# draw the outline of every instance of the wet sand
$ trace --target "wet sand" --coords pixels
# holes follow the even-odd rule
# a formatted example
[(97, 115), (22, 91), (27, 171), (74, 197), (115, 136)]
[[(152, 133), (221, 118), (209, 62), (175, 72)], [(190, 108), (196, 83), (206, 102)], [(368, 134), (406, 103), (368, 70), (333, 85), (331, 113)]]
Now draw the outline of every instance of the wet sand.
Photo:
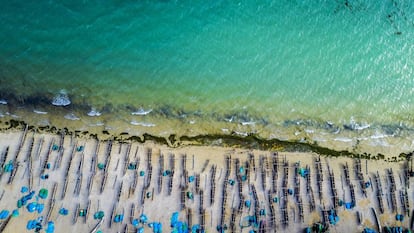
[[(371, 160), (321, 156), (315, 153), (300, 153), (252, 150), (228, 147), (200, 146), (185, 146), (174, 148), (148, 141), (144, 143), (111, 141), (102, 141), (68, 135), (47, 133), (36, 133), (30, 130), (24, 131), (10, 130), (0, 134), (0, 161), (4, 161), (3, 167), (8, 164), (13, 164), (15, 168), (8, 172), (2, 171), (0, 179), (0, 210), (19, 210), (19, 216), (11, 218), (7, 225), (3, 219), (4, 232), (29, 232), (26, 228), (28, 221), (43, 216), (43, 232), (47, 227), (49, 221), (53, 221), (56, 232), (92, 232), (100, 220), (93, 217), (99, 211), (103, 211), (104, 217), (96, 232), (135, 232), (142, 227), (145, 232), (154, 232), (149, 223), (162, 223), (162, 232), (173, 231), (170, 220), (174, 212), (179, 212), (179, 222), (188, 224), (190, 228), (195, 225), (206, 232), (215, 232), (222, 229), (226, 232), (300, 232), (316, 223), (326, 223), (330, 232), (362, 232), (365, 227), (378, 230), (374, 211), (381, 226), (394, 226), (411, 227), (413, 186), (412, 181), (407, 174), (410, 170), (411, 161), (389, 162), (382, 160)], [(35, 196), (24, 206), (18, 209), (17, 201), (29, 193), (20, 191), (23, 186), (35, 191)], [(41, 213), (28, 211), (27, 205), (34, 201), (45, 205)], [(48, 190), (48, 195), (45, 199), (39, 198), (39, 191), (42, 187)], [(133, 225), (135, 219), (139, 220), (143, 213), (149, 220)], [(404, 219), (397, 222), (395, 214), (402, 214)], [(62, 208), (69, 210), (67, 216), (59, 213)], [(340, 217), (330, 223), (329, 215)], [(347, 164), (347, 173), (344, 168)]]

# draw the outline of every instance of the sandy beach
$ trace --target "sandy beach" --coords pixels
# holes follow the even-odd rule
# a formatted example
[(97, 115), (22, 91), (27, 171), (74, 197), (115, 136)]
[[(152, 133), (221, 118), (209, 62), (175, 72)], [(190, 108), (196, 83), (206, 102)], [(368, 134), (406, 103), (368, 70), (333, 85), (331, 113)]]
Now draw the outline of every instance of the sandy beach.
[(327, 232), (363, 232), (367, 227), (381, 233), (386, 226), (411, 229), (413, 185), (410, 177), (411, 161), (389, 162), (383, 160), (371, 160), (321, 156), (315, 153), (297, 153), (278, 151), (263, 151), (238, 148), (207, 146), (185, 146), (174, 148), (152, 142), (139, 143), (135, 142), (110, 140), (100, 141), (95, 139), (62, 134), (41, 133), (30, 130), (8, 130), (0, 134), (0, 160), (2, 167), (0, 178), (0, 211), (4, 210), (9, 212), (1, 221), (2, 232), (35, 232), (35, 228), (28, 230), (30, 220), (43, 232), (171, 232), (281, 232), (310, 232), (318, 226), (325, 227)]

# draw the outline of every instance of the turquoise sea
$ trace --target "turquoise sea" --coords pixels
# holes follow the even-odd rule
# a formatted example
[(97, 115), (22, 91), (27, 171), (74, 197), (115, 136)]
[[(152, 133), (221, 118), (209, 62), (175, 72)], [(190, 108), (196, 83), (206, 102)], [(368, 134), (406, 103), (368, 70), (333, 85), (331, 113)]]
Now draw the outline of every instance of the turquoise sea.
[[(228, 134), (244, 135), (253, 133), (264, 138), (305, 141), (339, 149), (351, 149), (363, 151), (409, 151), (414, 149), (414, 99), (414, 4), (407, 0), (332, 0), (196, 1), (174, 0), (110, 1), (93, 0), (55, 1), (51, 0), (27, 1), (3, 1), (0, 13), (0, 117), (21, 119), (33, 124), (66, 126), (84, 130), (105, 130), (135, 134), (149, 133), (164, 136), (172, 134), (183, 135)], [(54, 98), (69, 100), (70, 104), (66, 106), (52, 105)]]

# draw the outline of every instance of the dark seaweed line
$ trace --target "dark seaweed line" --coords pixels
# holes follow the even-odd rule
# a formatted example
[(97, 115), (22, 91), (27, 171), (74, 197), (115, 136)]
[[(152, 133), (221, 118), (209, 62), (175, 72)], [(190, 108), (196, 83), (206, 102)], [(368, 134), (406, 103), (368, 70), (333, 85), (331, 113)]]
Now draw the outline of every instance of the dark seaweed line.
[[(233, 147), (248, 149), (254, 149), (285, 152), (313, 152), (323, 156), (332, 157), (345, 157), (378, 160), (385, 159), (385, 155), (379, 153), (375, 155), (366, 153), (356, 153), (344, 150), (340, 151), (320, 146), (315, 143), (313, 144), (295, 141), (285, 141), (277, 139), (264, 139), (254, 134), (250, 134), (244, 137), (234, 134), (231, 135), (217, 134), (190, 136), (178, 136), (174, 134), (170, 135), (168, 138), (152, 135), (145, 133), (141, 136), (132, 136), (125, 132), (118, 135), (112, 135), (107, 131), (102, 131), (102, 134), (107, 136), (105, 140), (96, 134), (90, 133), (88, 131), (70, 130), (67, 128), (59, 129), (53, 126), (46, 126), (42, 127), (32, 126), (28, 126), (28, 130), (32, 131), (53, 133), (58, 134), (62, 132), (67, 135), (71, 135), (81, 137), (87, 137), (105, 141), (110, 140), (117, 141), (121, 143), (129, 142), (135, 142), (144, 143), (148, 141), (152, 141), (157, 143), (171, 147), (196, 146), (210, 146)], [(0, 128), (0, 132), (4, 132), (13, 129), (23, 129), (28, 124), (24, 121), (11, 120), (4, 122), (0, 121), (0, 123), (7, 127)], [(410, 159), (413, 153), (400, 153), (399, 156), (386, 160), (390, 162), (397, 162)]]

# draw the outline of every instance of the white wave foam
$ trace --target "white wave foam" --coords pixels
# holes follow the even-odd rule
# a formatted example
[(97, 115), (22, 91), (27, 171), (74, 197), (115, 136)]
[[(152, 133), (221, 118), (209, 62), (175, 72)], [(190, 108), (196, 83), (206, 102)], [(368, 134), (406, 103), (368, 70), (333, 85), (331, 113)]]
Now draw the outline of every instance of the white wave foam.
[(314, 132), (314, 130), (310, 129), (305, 129), (304, 131), (309, 134), (313, 134)]
[(66, 106), (70, 104), (71, 104), (71, 102), (68, 95), (65, 90), (62, 90), (53, 98), (52, 105), (59, 106)]
[(94, 127), (100, 126), (104, 126), (105, 124), (102, 122), (97, 122), (93, 124), (89, 124), (89, 126)]
[(80, 120), (79, 116), (78, 118), (74, 113), (69, 113), (65, 115), (64, 118), (70, 120)]
[(4, 114), (0, 112), (0, 117), (4, 117), (7, 116), (15, 118), (19, 118), (21, 117), (15, 114), (11, 114), (10, 112), (5, 112)]
[(157, 126), (155, 124), (151, 123), (143, 122), (131, 121), (130, 124), (138, 126), (151, 127)]
[(146, 110), (142, 108), (138, 109), (137, 111), (130, 113), (133, 115), (146, 115), (152, 112), (152, 109)]
[(6, 100), (2, 99), (0, 99), (0, 104), (5, 105), (7, 105), (8, 104)]
[(350, 129), (355, 130), (363, 130), (368, 128), (372, 125), (365, 123), (357, 123), (353, 117), (351, 117), (350, 124), (348, 126)]
[(225, 121), (230, 122), (230, 123), (233, 122), (234, 118), (234, 116), (229, 117), (231, 118), (225, 118)]
[(235, 134), (240, 136), (244, 136), (244, 137), (248, 136), (248, 133), (246, 132), (242, 132), (234, 131)]
[(45, 115), (49, 113), (47, 112), (34, 109), (33, 112), (37, 114)]
[(334, 141), (348, 142), (352, 142), (354, 140), (350, 138), (340, 137), (336, 137), (338, 138), (334, 138)]
[(12, 114), (8, 112), (6, 112), (6, 116), (7, 115), (13, 118), (19, 118), (21, 117), (15, 114)]
[(389, 137), (390, 135), (378, 133), (373, 134), (375, 135), (370, 136), (371, 139), (380, 139)]
[(358, 130), (362, 130), (366, 129), (370, 127), (370, 124), (365, 124), (359, 125), (361, 124), (356, 124), (354, 127), (354, 129)]
[(87, 114), (87, 115), (92, 117), (96, 116), (100, 116), (101, 114), (98, 110), (97, 112), (95, 108), (91, 108), (91, 109)]

